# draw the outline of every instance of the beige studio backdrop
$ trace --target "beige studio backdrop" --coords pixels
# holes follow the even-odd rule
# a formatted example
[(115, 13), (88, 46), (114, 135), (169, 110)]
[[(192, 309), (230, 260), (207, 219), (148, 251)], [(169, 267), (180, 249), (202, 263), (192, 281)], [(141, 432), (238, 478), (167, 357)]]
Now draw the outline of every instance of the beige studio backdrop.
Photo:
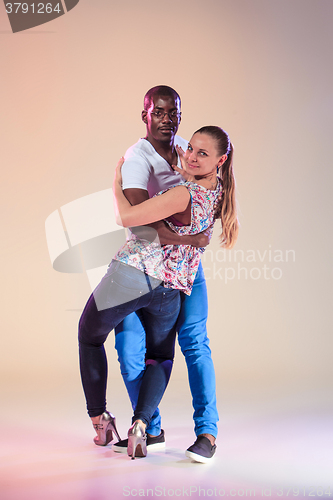
[[(327, 0), (172, 0), (165, 2), (146, 0), (82, 0), (67, 14), (47, 24), (15, 34), (11, 32), (4, 5), (0, 4), (1, 116), (2, 323), (1, 358), (3, 419), (20, 409), (33, 420), (44, 411), (44, 403), (65, 422), (66, 410), (72, 418), (85, 413), (77, 360), (77, 322), (90, 290), (86, 274), (57, 273), (52, 267), (46, 241), (45, 221), (52, 212), (77, 199), (111, 187), (115, 165), (122, 154), (146, 132), (140, 117), (144, 93), (151, 87), (162, 83), (173, 87), (181, 94), (183, 116), (178, 135), (188, 139), (199, 126), (212, 124), (224, 127), (235, 146), (234, 162), (241, 229), (235, 250), (224, 253), (218, 249), (218, 227), (203, 259), (209, 294), (209, 332), (216, 370), (221, 418), (230, 406), (253, 400), (253, 409), (268, 400), (278, 416), (290, 408), (321, 408), (326, 413), (332, 406), (332, 267), (331, 258), (332, 102), (332, 2)], [(116, 413), (118, 403), (131, 412), (119, 373), (111, 334), (107, 344), (110, 361), (109, 407)], [(184, 360), (178, 350), (172, 379), (165, 397), (171, 402), (177, 392), (184, 394), (190, 427), (192, 412)], [(68, 409), (61, 408), (62, 395)], [(119, 402), (111, 400), (115, 392)]]

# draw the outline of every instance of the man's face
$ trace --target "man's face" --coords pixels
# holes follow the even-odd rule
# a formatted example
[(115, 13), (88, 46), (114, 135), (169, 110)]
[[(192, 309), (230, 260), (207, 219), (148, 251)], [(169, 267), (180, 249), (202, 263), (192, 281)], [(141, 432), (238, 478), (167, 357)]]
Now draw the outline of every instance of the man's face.
[(180, 121), (180, 104), (179, 100), (172, 97), (155, 95), (152, 100), (149, 109), (142, 112), (142, 119), (147, 127), (147, 138), (150, 140), (154, 140), (160, 142), (172, 143), (177, 132)]

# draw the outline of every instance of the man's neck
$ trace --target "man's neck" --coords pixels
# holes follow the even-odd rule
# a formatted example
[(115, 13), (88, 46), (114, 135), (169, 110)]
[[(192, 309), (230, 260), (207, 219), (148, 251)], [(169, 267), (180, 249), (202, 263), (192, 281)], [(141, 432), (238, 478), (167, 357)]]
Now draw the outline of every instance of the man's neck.
[(165, 159), (170, 165), (177, 163), (177, 155), (173, 139), (170, 143), (168, 142), (160, 142), (146, 136), (145, 138), (148, 142), (152, 143), (151, 144), (159, 155)]

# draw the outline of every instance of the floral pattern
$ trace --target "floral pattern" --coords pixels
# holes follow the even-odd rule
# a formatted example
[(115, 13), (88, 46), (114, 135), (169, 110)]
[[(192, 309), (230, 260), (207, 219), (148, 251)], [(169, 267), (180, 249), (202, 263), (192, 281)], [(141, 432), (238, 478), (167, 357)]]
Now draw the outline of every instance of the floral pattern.
[[(195, 277), (200, 261), (200, 254), (204, 252), (205, 248), (198, 248), (187, 245), (159, 245), (158, 238), (153, 242), (149, 242), (131, 233), (128, 240), (118, 252), (114, 258), (138, 269), (153, 277), (163, 281), (165, 287), (178, 289), (190, 296)], [(189, 191), (191, 198), (191, 223), (187, 226), (178, 226), (169, 220), (165, 221), (173, 231), (181, 235), (191, 235), (199, 233), (207, 229), (212, 234), (214, 219), (214, 209), (218, 199), (222, 193), (222, 184), (218, 177), (218, 185), (215, 191), (210, 190), (192, 182), (183, 182)], [(161, 191), (157, 196), (166, 191)]]

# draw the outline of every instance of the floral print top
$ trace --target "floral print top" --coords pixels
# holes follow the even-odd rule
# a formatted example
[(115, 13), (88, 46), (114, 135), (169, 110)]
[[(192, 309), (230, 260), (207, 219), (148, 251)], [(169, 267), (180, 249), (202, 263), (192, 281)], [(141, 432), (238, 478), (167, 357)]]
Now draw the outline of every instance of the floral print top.
[[(191, 294), (193, 284), (200, 260), (200, 254), (204, 252), (205, 248), (198, 248), (188, 245), (159, 245), (158, 234), (153, 242), (141, 239), (131, 232), (127, 241), (113, 258), (138, 269), (153, 277), (162, 281), (165, 287), (178, 289), (188, 295)], [(219, 178), (216, 190), (210, 190), (192, 182), (180, 183), (188, 188), (191, 198), (191, 225), (175, 225), (173, 217), (165, 221), (173, 231), (181, 235), (189, 235), (196, 234), (208, 229), (211, 235), (213, 228), (215, 207), (222, 192), (222, 184)], [(161, 191), (157, 196), (166, 191)]]

